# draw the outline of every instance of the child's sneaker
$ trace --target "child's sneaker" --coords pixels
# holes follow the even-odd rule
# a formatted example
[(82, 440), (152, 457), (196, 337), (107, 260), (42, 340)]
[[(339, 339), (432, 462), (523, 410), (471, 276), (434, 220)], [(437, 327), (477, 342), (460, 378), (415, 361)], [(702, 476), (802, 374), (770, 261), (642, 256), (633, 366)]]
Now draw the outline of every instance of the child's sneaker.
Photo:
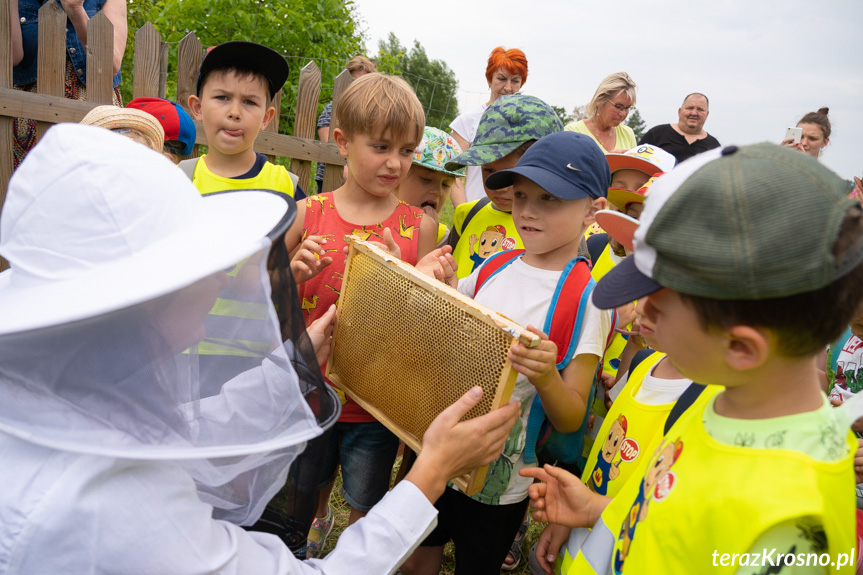
[(306, 555), (309, 559), (318, 557), (323, 550), (327, 536), (331, 533), (334, 523), (334, 512), (332, 506), (328, 505), (328, 512), (325, 519), (315, 518), (309, 531)]

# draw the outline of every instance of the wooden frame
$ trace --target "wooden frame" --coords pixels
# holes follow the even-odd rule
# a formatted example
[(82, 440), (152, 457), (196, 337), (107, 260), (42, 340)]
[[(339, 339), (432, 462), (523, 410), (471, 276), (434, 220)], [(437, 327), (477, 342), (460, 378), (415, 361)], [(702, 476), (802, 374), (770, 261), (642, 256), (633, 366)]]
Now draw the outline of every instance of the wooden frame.
[[(483, 400), (465, 418), (477, 417), (509, 402), (517, 375), (507, 358), (508, 350), (516, 339), (530, 346), (538, 345), (539, 338), (514, 322), (477, 303), (441, 282), (425, 275), (374, 245), (353, 236), (347, 236), (350, 247), (338, 304), (338, 319), (326, 373), (328, 378), (399, 437), (412, 451), (421, 452), (423, 434), (433, 418), (475, 384), (484, 388)], [(466, 494), (473, 495), (482, 487), (488, 466), (452, 481)]]

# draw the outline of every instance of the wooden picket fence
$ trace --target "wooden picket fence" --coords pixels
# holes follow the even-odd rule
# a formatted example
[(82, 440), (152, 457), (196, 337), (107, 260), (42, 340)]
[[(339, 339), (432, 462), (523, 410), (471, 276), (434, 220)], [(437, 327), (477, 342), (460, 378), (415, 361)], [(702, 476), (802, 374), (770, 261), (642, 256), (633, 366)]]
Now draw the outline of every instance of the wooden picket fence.
[[(113, 26), (104, 14), (99, 13), (89, 21), (87, 32), (87, 101), (64, 99), (64, 77), (66, 61), (66, 14), (57, 2), (48, 2), (39, 9), (39, 28), (37, 93), (13, 90), (12, 67), (11, 0), (0, 0), (0, 211), (13, 169), (13, 117), (37, 119), (37, 137), (41, 137), (53, 123), (78, 122), (94, 107), (112, 103), (113, 53)], [(318, 101), (321, 87), (321, 72), (314, 62), (309, 62), (300, 72), (293, 136), (278, 134), (279, 116), (256, 139), (255, 150), (268, 156), (291, 159), (290, 167), (305, 189), (310, 180), (311, 162), (326, 163), (323, 191), (333, 190), (340, 185), (343, 161), (334, 144), (315, 140)], [(169, 48), (150, 22), (135, 32), (133, 79), (133, 97), (165, 97), (168, 77)], [(193, 33), (188, 33), (179, 44), (176, 79), (178, 103), (187, 109), (188, 98), (195, 90), (197, 72), (205, 50)], [(333, 106), (353, 80), (346, 69), (334, 79)], [(197, 144), (207, 144), (207, 138), (200, 123), (196, 122)], [(339, 125), (334, 113), (329, 134)], [(274, 105), (280, 111), (281, 94), (277, 94)], [(0, 257), (0, 271), (9, 266)]]

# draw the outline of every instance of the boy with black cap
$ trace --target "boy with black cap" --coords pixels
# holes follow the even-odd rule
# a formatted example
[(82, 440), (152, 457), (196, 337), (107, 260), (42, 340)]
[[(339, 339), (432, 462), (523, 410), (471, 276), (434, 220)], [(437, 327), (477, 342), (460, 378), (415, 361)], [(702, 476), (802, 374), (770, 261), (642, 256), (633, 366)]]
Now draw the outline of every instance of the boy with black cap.
[(637, 299), (644, 312), (640, 329), (653, 337), (683, 375), (706, 385), (725, 385), (725, 390), (698, 408), (689, 409), (666, 435), (640, 475), (644, 480), (630, 480), (613, 501), (589, 491), (577, 478), (551, 467), (523, 472), (545, 482), (530, 488), (535, 519), (573, 526), (592, 526), (591, 535), (564, 573), (703, 573), (778, 573), (792, 564), (821, 574), (829, 564), (839, 572), (853, 572), (855, 546), (854, 455), (857, 446), (848, 429), (860, 413), (860, 401), (833, 409), (825, 397), (814, 359), (841, 332), (860, 303), (860, 285), (863, 279), (863, 207), (848, 197), (842, 181), (817, 162), (769, 143), (738, 148), (733, 146), (704, 153), (657, 180), (652, 187), (634, 240), (634, 254), (602, 278), (593, 296), (597, 307), (607, 308)]
[(289, 68), (283, 56), (269, 48), (252, 42), (232, 41), (210, 48), (201, 64), (196, 85), (196, 93), (189, 96), (188, 104), (196, 121), (202, 122), (209, 149), (207, 154), (198, 159), (187, 160), (179, 163), (202, 194), (231, 189), (273, 189), (299, 199), (306, 196), (296, 186), (297, 178), (283, 167), (268, 162), (266, 156), (255, 152), (253, 148), (257, 134), (267, 126), (277, 112), (273, 105), (273, 99), (282, 88), (288, 76)]
[[(613, 324), (612, 312), (599, 311), (587, 298), (594, 285), (586, 259), (577, 257), (584, 230), (592, 223), (596, 212), (605, 207), (610, 174), (603, 154), (589, 137), (571, 132), (557, 132), (539, 139), (520, 159), (514, 168), (495, 172), (486, 181), (487, 189), (513, 188), (512, 219), (524, 244), (524, 250), (509, 250), (492, 256), (458, 285), (459, 291), (524, 325), (543, 338), (539, 347), (529, 349), (519, 344), (512, 347), (509, 356), (518, 375), (511, 398), (521, 403), (521, 417), (514, 427), (500, 457), (491, 465), (482, 489), (471, 498), (450, 488), (437, 503), (440, 524), (402, 568), (404, 575), (438, 573), (444, 545), (450, 538), (455, 544), (456, 574), (484, 575), (498, 573), (526, 511), (531, 480), (519, 476), (517, 470), (536, 464), (535, 449), (545, 417), (558, 433), (582, 432), (592, 384)], [(559, 338), (557, 326), (563, 324), (569, 337)], [(575, 446), (575, 453), (580, 454), (581, 444)]]

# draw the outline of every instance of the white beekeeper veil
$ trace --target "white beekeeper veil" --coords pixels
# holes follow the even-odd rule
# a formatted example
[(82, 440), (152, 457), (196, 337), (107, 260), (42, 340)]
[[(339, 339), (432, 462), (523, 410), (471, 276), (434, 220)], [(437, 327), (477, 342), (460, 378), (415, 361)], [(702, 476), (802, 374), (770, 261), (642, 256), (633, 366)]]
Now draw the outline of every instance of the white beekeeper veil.
[(272, 304), (267, 263), (272, 239), (285, 231), (297, 212), (292, 198), (265, 190), (245, 190), (202, 197), (183, 173), (166, 158), (129, 139), (100, 128), (63, 124), (51, 128), (13, 175), (0, 221), (0, 253), (12, 264), (0, 280), (0, 431), (58, 450), (138, 460), (176, 461), (194, 477), (202, 500), (215, 506), (214, 516), (242, 524), (254, 523), (271, 497), (283, 486), (291, 463), (308, 442), (337, 419), (339, 404), (322, 378), (306, 334), (291, 275), (283, 273), (280, 297), (281, 326)]

